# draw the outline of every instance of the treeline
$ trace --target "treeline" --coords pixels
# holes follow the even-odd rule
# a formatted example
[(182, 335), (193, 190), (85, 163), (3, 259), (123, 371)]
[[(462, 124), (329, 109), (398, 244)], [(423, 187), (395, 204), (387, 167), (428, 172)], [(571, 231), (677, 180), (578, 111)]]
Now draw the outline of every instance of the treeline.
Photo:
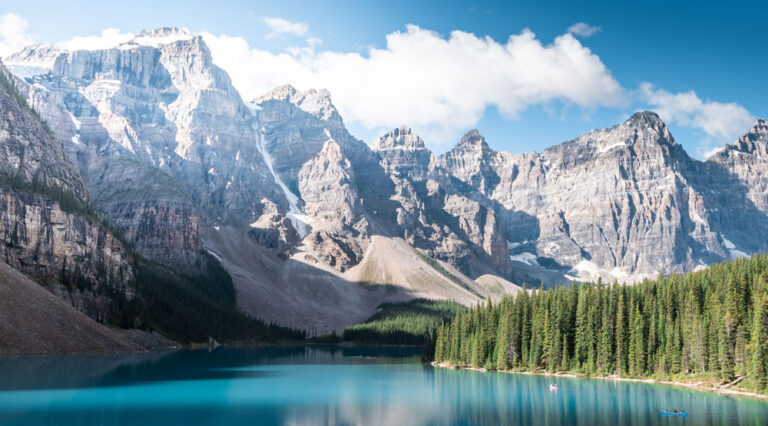
[(441, 324), (452, 319), (457, 313), (467, 309), (457, 303), (450, 301), (439, 301), (423, 299), (417, 299), (406, 302), (400, 303), (385, 303), (379, 306), (379, 310), (363, 323), (346, 327), (340, 340), (355, 342), (386, 344), (415, 345), (425, 344), (434, 334)]
[(45, 198), (57, 202), (61, 210), (65, 212), (79, 215), (91, 219), (97, 218), (97, 214), (95, 209), (89, 200), (80, 199), (71, 189), (66, 189), (61, 186), (51, 182), (43, 173), (37, 171), (30, 182), (19, 173), (9, 174), (0, 170), (0, 189), (7, 189), (20, 193), (24, 193), (43, 196)]
[(138, 256), (135, 265), (137, 298), (124, 306), (124, 318), (139, 322), (135, 324), (122, 324), (123, 326), (145, 328), (157, 331), (180, 342), (205, 342), (210, 337), (223, 341), (255, 341), (304, 340), (306, 336), (305, 332), (271, 324), (245, 315), (237, 308), (235, 289), (230, 276), (213, 256), (206, 253), (203, 257), (205, 264), (200, 271), (193, 274), (184, 274)]
[(658, 278), (630, 286), (589, 283), (532, 292), (523, 291), (494, 305), (489, 301), (459, 315), (439, 327), (433, 348), (435, 361), (461, 366), (483, 367), (489, 369), (526, 371), (575, 372), (592, 375), (664, 378), (683, 375), (708, 378), (723, 384), (746, 378), (739, 386), (761, 392), (765, 391), (768, 366), (768, 257), (760, 255), (710, 267), (700, 272)]

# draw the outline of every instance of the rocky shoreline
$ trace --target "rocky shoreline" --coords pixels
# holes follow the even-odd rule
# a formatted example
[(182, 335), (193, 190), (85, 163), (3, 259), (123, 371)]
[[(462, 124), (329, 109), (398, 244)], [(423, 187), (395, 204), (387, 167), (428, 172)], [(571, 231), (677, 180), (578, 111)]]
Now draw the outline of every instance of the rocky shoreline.
[(614, 375), (610, 376), (597, 376), (569, 373), (555, 373), (503, 370), (488, 370), (484, 368), (462, 367), (447, 363), (430, 362), (433, 367), (439, 368), (456, 369), (483, 372), (491, 371), (509, 374), (536, 375), (543, 376), (562, 377), (586, 379), (596, 379), (642, 383), (659, 384), (679, 387), (683, 387), (699, 391), (712, 392), (723, 394), (739, 396), (750, 397), (764, 400), (768, 400), (768, 395), (719, 387), (707, 386), (701, 382), (689, 383), (648, 378), (643, 379), (618, 377)]

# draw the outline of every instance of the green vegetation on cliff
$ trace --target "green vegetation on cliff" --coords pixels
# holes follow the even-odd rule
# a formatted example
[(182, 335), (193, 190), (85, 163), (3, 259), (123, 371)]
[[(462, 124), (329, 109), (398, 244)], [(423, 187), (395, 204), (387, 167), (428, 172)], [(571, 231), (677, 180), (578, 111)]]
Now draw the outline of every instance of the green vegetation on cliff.
[(739, 388), (765, 393), (768, 367), (768, 256), (762, 255), (723, 264), (714, 265), (703, 271), (648, 280), (633, 286), (594, 284), (589, 283), (532, 292), (522, 291), (515, 297), (507, 297), (497, 304), (488, 302), (460, 314), (452, 322), (440, 325), (434, 345), (434, 360), (460, 366), (484, 367), (489, 369), (527, 371), (573, 372), (591, 375), (616, 375), (624, 377), (677, 378), (706, 378), (720, 385), (740, 381)]

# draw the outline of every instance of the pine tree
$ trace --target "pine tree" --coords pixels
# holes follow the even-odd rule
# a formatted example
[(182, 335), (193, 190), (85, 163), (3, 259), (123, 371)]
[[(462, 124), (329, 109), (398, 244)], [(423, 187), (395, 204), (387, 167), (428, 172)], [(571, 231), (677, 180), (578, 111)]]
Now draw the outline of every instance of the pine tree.
[(479, 334), (473, 333), (471, 339), (471, 350), (470, 365), (475, 368), (479, 367), (481, 362), (481, 339)]
[(442, 362), (444, 359), (444, 343), (445, 323), (443, 322), (438, 329), (437, 336), (435, 342), (434, 360), (437, 362)]
[(616, 372), (619, 376), (627, 371), (627, 349), (626, 326), (626, 314), (624, 293), (621, 290), (618, 295), (618, 301), (616, 317), (615, 337), (616, 341)]
[(550, 309), (546, 308), (544, 316), (543, 324), (542, 329), (543, 333), (542, 352), (542, 358), (545, 364), (547, 370), (549, 370), (551, 365), (551, 359), (553, 347), (553, 335), (551, 327), (550, 314), (549, 310)]
[(614, 340), (614, 323), (612, 315), (612, 307), (610, 303), (610, 298), (605, 290), (603, 296), (601, 316), (602, 318), (601, 324), (599, 362), (599, 372), (602, 374), (609, 374), (613, 371)]
[(751, 333), (752, 341), (751, 345), (752, 357), (751, 362), (750, 375), (753, 379), (756, 389), (761, 392), (766, 389), (766, 377), (768, 358), (768, 295), (762, 295), (756, 304), (753, 315), (753, 324)]
[(734, 379), (734, 360), (733, 349), (731, 345), (731, 341), (732, 335), (731, 331), (732, 325), (732, 321), (730, 317), (730, 313), (726, 313), (719, 330), (719, 336), (718, 341), (719, 347), (718, 351), (719, 355), (720, 373), (721, 380), (730, 381)]
[(630, 368), (633, 375), (642, 375), (645, 371), (645, 357), (644, 348), (645, 344), (644, 333), (644, 320), (639, 308), (639, 304), (635, 304), (635, 308), (632, 317), (632, 329), (630, 355), (631, 353), (631, 363)]
[(574, 345), (574, 361), (580, 369), (587, 361), (589, 349), (589, 327), (590, 323), (589, 314), (589, 284), (585, 284), (580, 289), (577, 305), (576, 314), (576, 327)]
[(510, 349), (511, 345), (510, 332), (510, 324), (511, 316), (508, 310), (506, 309), (498, 327), (498, 335), (497, 335), (495, 352), (496, 356), (495, 367), (498, 370), (507, 370), (509, 367)]

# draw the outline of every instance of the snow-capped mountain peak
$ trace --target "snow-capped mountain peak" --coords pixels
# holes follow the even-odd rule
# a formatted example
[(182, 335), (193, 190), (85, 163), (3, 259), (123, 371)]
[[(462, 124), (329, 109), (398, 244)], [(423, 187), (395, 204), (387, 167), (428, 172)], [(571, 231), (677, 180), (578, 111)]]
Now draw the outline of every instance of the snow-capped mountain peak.
[(259, 105), (270, 100), (288, 102), (296, 106), (302, 110), (322, 120), (340, 119), (338, 112), (331, 100), (330, 91), (323, 89), (318, 90), (312, 89), (301, 91), (291, 85), (287, 84), (278, 87), (259, 97), (254, 100), (252, 104)]
[(163, 45), (174, 43), (180, 41), (192, 40), (195, 36), (186, 29), (174, 27), (164, 27), (149, 31), (142, 31), (129, 41), (120, 45), (123, 47), (134, 45), (153, 47), (157, 48)]

